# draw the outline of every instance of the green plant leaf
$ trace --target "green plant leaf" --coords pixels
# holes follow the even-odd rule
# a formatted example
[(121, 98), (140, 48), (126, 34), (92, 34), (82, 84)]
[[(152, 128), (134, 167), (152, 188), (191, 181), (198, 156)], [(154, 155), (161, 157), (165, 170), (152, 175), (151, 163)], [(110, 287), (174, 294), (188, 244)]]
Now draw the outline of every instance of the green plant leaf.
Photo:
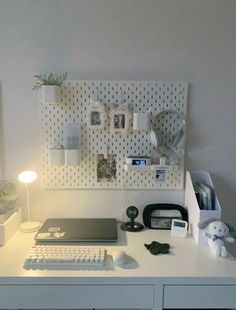
[(60, 76), (51, 72), (47, 75), (48, 74), (40, 74), (34, 75), (35, 78), (39, 80), (39, 81), (34, 84), (32, 90), (36, 90), (40, 89), (43, 85), (52, 85), (59, 86), (59, 88), (66, 79), (68, 75), (68, 72), (66, 72), (62, 75)]

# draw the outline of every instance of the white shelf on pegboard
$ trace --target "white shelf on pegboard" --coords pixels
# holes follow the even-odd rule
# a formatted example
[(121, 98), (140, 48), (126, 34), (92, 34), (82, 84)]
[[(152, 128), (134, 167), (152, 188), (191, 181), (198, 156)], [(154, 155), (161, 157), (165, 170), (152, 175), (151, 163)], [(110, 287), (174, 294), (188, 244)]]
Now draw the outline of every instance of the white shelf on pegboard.
[(180, 166), (178, 165), (173, 166), (169, 165), (153, 165), (155, 164), (149, 165), (143, 165), (145, 166), (137, 165), (132, 165), (124, 164), (124, 170), (127, 171), (141, 171), (139, 172), (146, 171), (155, 171), (159, 169), (162, 170), (176, 170), (180, 169)]

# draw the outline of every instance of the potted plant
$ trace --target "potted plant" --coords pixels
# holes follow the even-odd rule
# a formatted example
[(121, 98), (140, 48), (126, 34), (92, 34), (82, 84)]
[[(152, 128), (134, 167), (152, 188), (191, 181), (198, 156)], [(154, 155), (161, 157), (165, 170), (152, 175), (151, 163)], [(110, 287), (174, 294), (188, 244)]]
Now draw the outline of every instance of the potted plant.
[(18, 196), (16, 192), (14, 184), (6, 181), (0, 181), (0, 224), (4, 223), (11, 215), (12, 213), (16, 211), (16, 202), (18, 198)]
[(6, 181), (0, 181), (0, 246), (2, 246), (8, 242), (8, 241), (13, 235), (17, 230), (21, 222), (21, 213), (17, 206), (18, 195), (16, 191), (15, 186), (13, 183)]
[(45, 103), (52, 104), (59, 103), (60, 101), (60, 88), (62, 84), (66, 79), (68, 74), (68, 72), (67, 72), (60, 76), (52, 73), (47, 74), (43, 74), (35, 75), (34, 77), (39, 80), (34, 84), (32, 91), (33, 90), (37, 90), (41, 89), (42, 91), (42, 102)]

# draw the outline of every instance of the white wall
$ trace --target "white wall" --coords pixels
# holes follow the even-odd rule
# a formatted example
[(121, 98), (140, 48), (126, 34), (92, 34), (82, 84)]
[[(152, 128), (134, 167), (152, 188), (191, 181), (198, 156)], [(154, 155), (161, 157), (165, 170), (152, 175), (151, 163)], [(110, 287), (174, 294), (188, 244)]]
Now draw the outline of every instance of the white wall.
[[(34, 74), (53, 72), (62, 73), (69, 70), (69, 79), (85, 79), (185, 80), (190, 82), (188, 124), (188, 136), (186, 164), (187, 169), (206, 169), (212, 173), (218, 194), (223, 206), (223, 213), (226, 220), (236, 225), (235, 209), (236, 203), (236, 140), (236, 39), (235, 35), (236, 23), (236, 1), (232, 0), (74, 0), (0, 0), (0, 65), (1, 99), (3, 119), (4, 159), (4, 176), (9, 179), (15, 179), (19, 171), (28, 168), (40, 170), (40, 151), (37, 95), (31, 91)], [(33, 216), (42, 219), (48, 216), (121, 216), (120, 191), (93, 191), (91, 196), (91, 191), (42, 191), (38, 182), (32, 186), (33, 202)], [(182, 200), (182, 192), (169, 193), (154, 191), (130, 191), (125, 194), (126, 204), (134, 204), (141, 206), (157, 201)]]

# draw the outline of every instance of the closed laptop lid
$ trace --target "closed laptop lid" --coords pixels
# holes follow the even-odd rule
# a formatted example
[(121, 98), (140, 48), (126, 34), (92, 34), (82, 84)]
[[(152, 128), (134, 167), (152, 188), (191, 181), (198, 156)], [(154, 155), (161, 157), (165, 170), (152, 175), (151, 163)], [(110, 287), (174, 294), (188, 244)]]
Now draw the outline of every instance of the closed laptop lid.
[(95, 218), (90, 219), (86, 218), (50, 218), (45, 221), (39, 230), (34, 239), (37, 241), (51, 242), (49, 241), (58, 242), (73, 242), (82, 241), (86, 242), (113, 241), (117, 241), (117, 226), (116, 219), (112, 218), (103, 218), (99, 219)]

